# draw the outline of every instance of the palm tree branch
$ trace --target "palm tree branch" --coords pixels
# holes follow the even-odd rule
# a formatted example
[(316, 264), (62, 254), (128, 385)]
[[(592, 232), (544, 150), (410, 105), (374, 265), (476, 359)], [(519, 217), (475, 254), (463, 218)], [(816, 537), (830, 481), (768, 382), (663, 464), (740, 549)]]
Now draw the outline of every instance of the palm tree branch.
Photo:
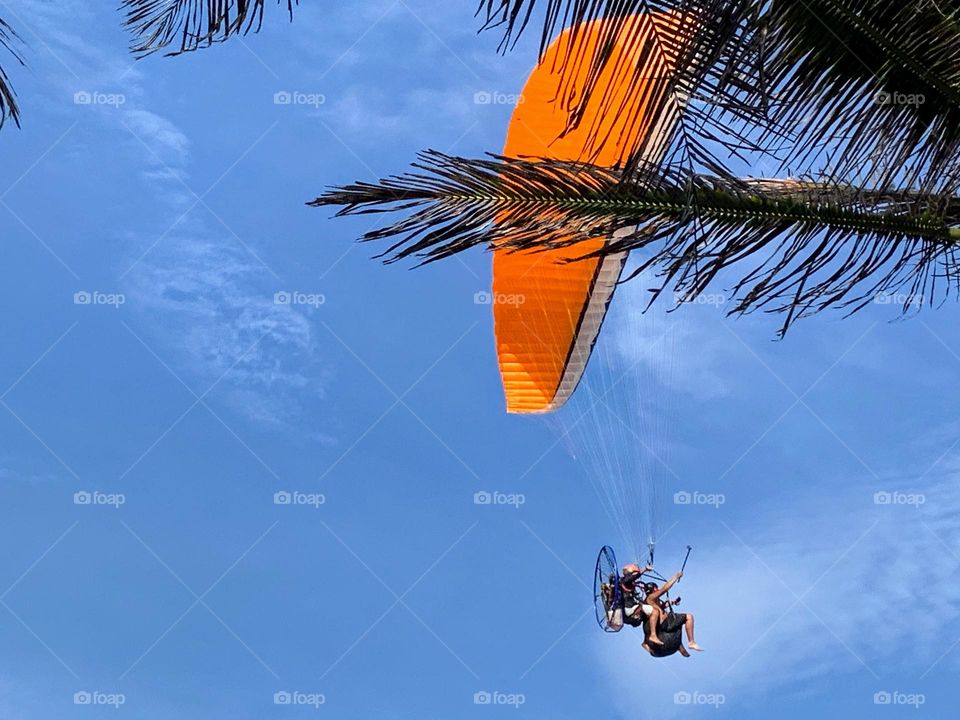
[[(136, 36), (131, 49), (138, 56), (143, 56), (172, 47), (168, 54), (175, 55), (196, 50), (228, 39), (233, 36), (259, 31), (262, 25), (266, 0), (123, 0), (122, 7), (127, 12), (124, 24)], [(292, 20), (294, 5), (299, 5), (299, 0), (277, 0), (278, 6), (286, 3), (289, 16)]]
[[(675, 131), (667, 135), (647, 138), (645, 145), (637, 149), (636, 160), (642, 163), (655, 156), (670, 164), (681, 158), (687, 165), (698, 163), (709, 168), (720, 164), (716, 158), (717, 148), (739, 154), (746, 149), (761, 150), (733, 126), (754, 119), (754, 108), (737, 103), (732, 93), (723, 118), (699, 104), (687, 102), (692, 97), (713, 97), (717, 85), (736, 87), (738, 80), (718, 73), (722, 55), (743, 37), (744, 9), (728, 0), (546, 0), (541, 45), (541, 56), (560, 27), (568, 34), (565, 52), (558, 61), (559, 84), (557, 96), (576, 100), (568, 102), (568, 127), (578, 127), (587, 106), (592, 103), (603, 109), (598, 118), (614, 112), (639, 112), (661, 117), (681, 107)], [(477, 13), (486, 17), (484, 27), (500, 27), (504, 32), (501, 49), (511, 48), (531, 21), (537, 0), (481, 0)], [(593, 43), (585, 30), (597, 19), (605, 20), (600, 41)], [(617, 98), (648, 97), (651, 103), (636, 107), (617, 106)], [(598, 92), (600, 78), (605, 73), (618, 81), (606, 83), (608, 89)], [(616, 55), (610, 52), (611, 43), (622, 42), (627, 38), (624, 50)], [(601, 142), (593, 127), (588, 143)], [(736, 52), (739, 59), (746, 56), (745, 50)]]
[[(20, 113), (14, 89), (4, 68), (0, 65), (0, 128), (7, 119), (11, 119), (19, 128), (20, 124)], [(19, 37), (9, 24), (0, 19), (0, 47), (8, 52), (16, 62), (23, 66), (23, 60), (15, 47), (19, 41)]]
[(497, 157), (473, 161), (432, 151), (422, 154), (412, 172), (373, 183), (357, 183), (333, 189), (310, 203), (314, 206), (340, 206), (337, 216), (402, 211), (405, 217), (363, 236), (364, 241), (390, 241), (380, 256), (391, 262), (416, 256), (426, 264), (480, 245), (502, 251), (531, 251), (574, 246), (591, 238), (608, 237), (608, 243), (588, 256), (635, 252), (643, 259), (640, 270), (655, 269), (662, 281), (656, 296), (670, 288), (684, 296), (700, 295), (720, 274), (732, 273), (736, 313), (762, 309), (785, 314), (784, 330), (796, 319), (832, 306), (858, 309), (878, 293), (903, 288), (930, 290), (944, 274), (954, 281), (960, 230), (960, 198), (906, 192), (866, 191), (839, 183), (786, 180), (744, 180), (726, 176), (707, 176), (650, 165), (638, 169), (627, 181), (618, 170), (544, 160), (520, 160)]
[[(582, 24), (600, 16), (610, 19), (614, 27), (622, 28), (632, 13), (684, 12), (704, 18), (703, 26), (681, 38), (690, 52), (677, 67), (675, 87), (698, 99), (684, 110), (695, 128), (710, 127), (711, 140), (726, 146), (743, 145), (752, 128), (760, 131), (748, 145), (783, 159), (785, 167), (866, 181), (875, 185), (895, 184), (935, 192), (960, 188), (960, 24), (956, 21), (960, 4), (952, 0), (936, 3), (889, 0), (571, 0), (482, 0), (477, 11), (486, 17), (486, 26), (504, 29), (503, 49), (511, 48), (533, 20), (535, 7), (544, 7), (541, 49), (564, 24), (575, 37)], [(586, 64), (597, 74), (610, 60), (600, 51), (593, 54), (573, 53), (566, 62), (573, 68)], [(740, 137), (725, 138), (725, 132), (735, 127)], [(698, 133), (686, 131), (685, 144)]]
[(905, 3), (900, 0), (743, 0), (755, 4), (754, 27), (740, 38), (741, 47), (752, 45), (757, 49), (750, 57), (730, 58), (726, 76), (753, 77), (754, 81), (738, 88), (739, 104), (770, 108), (774, 126), (793, 130), (785, 161), (812, 169), (812, 163), (826, 163), (832, 175), (866, 179), (873, 184), (921, 185), (928, 190), (956, 187), (960, 171), (957, 161), (960, 149), (960, 26), (930, 3)]

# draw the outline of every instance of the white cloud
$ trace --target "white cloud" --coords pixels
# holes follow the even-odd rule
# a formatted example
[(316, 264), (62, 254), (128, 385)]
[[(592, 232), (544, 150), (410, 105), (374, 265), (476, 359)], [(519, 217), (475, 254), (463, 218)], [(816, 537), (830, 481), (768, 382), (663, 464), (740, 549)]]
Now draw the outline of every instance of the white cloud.
[(145, 146), (150, 161), (161, 166), (168, 175), (173, 171), (171, 166), (183, 166), (187, 161), (189, 156), (190, 142), (184, 133), (169, 120), (145, 109), (132, 109), (124, 113), (123, 121), (135, 135)]
[[(128, 276), (132, 306), (139, 308), (144, 318), (159, 318), (165, 345), (175, 351), (179, 366), (188, 368), (192, 375), (212, 384), (222, 377), (221, 386), (229, 389), (228, 402), (247, 417), (274, 425), (283, 425), (299, 412), (299, 399), (321, 394), (325, 375), (313, 356), (313, 335), (307, 309), (274, 303), (274, 293), (280, 290), (263, 277), (268, 273), (245, 252), (228, 241), (205, 239), (202, 233), (169, 236)], [(194, 388), (198, 393), (206, 388)]]
[[(267, 268), (239, 242), (205, 217), (206, 210), (190, 188), (191, 139), (172, 120), (149, 108), (150, 97), (132, 57), (117, 45), (107, 50), (89, 41), (101, 31), (104, 15), (75, 0), (55, 4), (24, 0), (16, 8), (24, 24), (23, 33), (41, 38), (30, 64), (42, 66), (54, 90), (49, 96), (64, 99), (52, 111), (77, 113), (87, 127), (121, 139), (160, 213), (166, 215), (164, 228), (177, 224), (170, 231), (129, 229), (130, 252), (119, 266), (128, 271), (121, 281), (146, 342), (179, 373), (211, 384), (225, 374), (217, 395), (247, 417), (272, 425), (287, 425), (300, 411), (300, 398), (321, 394), (326, 372), (314, 361), (309, 308), (274, 304), (274, 292), (284, 289)], [(74, 92), (122, 96), (122, 101), (75, 105)], [(107, 16), (115, 20), (117, 37), (123, 38), (119, 15), (110, 10)], [(102, 143), (82, 149), (86, 152), (102, 152)]]

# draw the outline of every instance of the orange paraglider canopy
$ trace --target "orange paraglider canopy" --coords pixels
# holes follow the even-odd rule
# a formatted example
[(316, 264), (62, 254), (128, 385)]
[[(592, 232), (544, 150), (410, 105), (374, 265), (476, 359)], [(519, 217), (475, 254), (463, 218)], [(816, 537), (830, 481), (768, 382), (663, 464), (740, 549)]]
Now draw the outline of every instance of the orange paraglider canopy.
[[(680, 19), (672, 14), (641, 15), (629, 20), (614, 38), (608, 20), (597, 20), (580, 27), (574, 40), (568, 30), (555, 40), (529, 78), (509, 126), (504, 156), (583, 161), (613, 168), (639, 152), (658, 162), (664, 151), (662, 139), (672, 134), (680, 109), (672, 99), (665, 102), (670, 87), (663, 81), (675, 63), (665, 56), (653, 34), (674, 33)], [(562, 406), (575, 390), (583, 374), (626, 259), (624, 254), (566, 262), (599, 249), (607, 239), (601, 237), (567, 248), (535, 252), (494, 251), (493, 266), (494, 318), (498, 358), (508, 413), (545, 413)], [(563, 64), (569, 52), (590, 58), (603, 42), (611, 54), (575, 127), (567, 129), (571, 103), (578, 101), (588, 81), (588, 63)]]

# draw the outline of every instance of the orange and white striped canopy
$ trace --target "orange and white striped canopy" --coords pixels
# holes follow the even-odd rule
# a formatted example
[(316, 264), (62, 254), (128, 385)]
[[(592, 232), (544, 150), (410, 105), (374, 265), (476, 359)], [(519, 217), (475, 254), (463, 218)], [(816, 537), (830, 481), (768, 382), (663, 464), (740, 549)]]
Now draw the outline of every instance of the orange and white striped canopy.
[[(597, 20), (581, 27), (574, 41), (569, 30), (556, 39), (529, 78), (511, 121), (503, 155), (514, 157), (538, 157), (569, 161), (586, 161), (613, 168), (638, 152), (646, 153), (648, 160), (659, 161), (666, 145), (660, 141), (672, 135), (681, 109), (671, 100), (664, 102), (668, 89), (662, 79), (674, 65), (660, 50), (652, 31), (668, 32), (679, 24), (676, 15), (635, 15), (612, 41), (609, 60), (576, 127), (566, 132), (570, 103), (578, 99), (588, 80), (588, 63), (572, 63), (561, 81), (561, 66), (570, 49), (581, 56), (592, 57), (601, 43), (611, 42), (608, 21)], [(581, 380), (626, 260), (625, 253), (565, 263), (600, 248), (607, 238), (600, 237), (567, 248), (534, 252), (493, 251), (493, 298), (509, 298), (509, 302), (493, 302), (496, 344), (507, 409), (510, 413), (538, 413), (556, 410), (568, 400)]]

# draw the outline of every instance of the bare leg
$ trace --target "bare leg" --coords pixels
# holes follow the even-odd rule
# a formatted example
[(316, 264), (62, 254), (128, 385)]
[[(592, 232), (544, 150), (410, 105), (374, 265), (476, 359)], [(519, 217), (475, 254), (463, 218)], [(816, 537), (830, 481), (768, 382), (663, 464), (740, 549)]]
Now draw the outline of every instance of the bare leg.
[(648, 638), (648, 642), (657, 645), (663, 645), (657, 634), (657, 627), (661, 621), (662, 617), (660, 609), (656, 606), (652, 606), (652, 612), (648, 618), (647, 622)]
[(692, 613), (687, 613), (686, 615), (685, 630), (688, 642), (688, 645), (691, 650), (698, 651), (702, 651), (702, 649), (696, 642), (694, 636), (694, 617)]

